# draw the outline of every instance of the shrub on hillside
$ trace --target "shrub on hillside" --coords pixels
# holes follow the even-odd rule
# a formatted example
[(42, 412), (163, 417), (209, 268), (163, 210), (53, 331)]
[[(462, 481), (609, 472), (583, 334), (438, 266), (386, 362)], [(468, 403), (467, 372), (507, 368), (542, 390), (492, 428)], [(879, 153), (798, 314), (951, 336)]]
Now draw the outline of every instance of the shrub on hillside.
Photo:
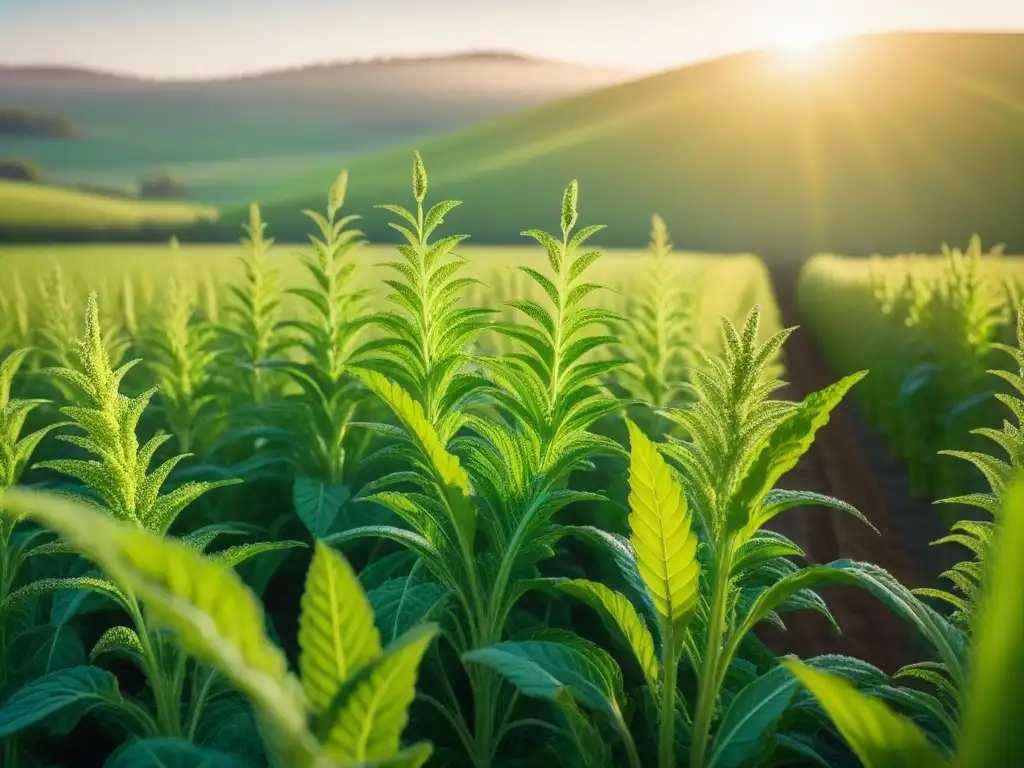
[(180, 198), (185, 196), (185, 186), (179, 178), (169, 173), (163, 173), (145, 178), (140, 181), (138, 194), (140, 198)]
[(31, 109), (16, 107), (0, 107), (0, 135), (45, 138), (73, 138), (79, 136), (81, 132), (75, 123), (64, 116), (39, 112)]
[(31, 182), (40, 182), (42, 179), (42, 172), (39, 166), (30, 160), (23, 158), (16, 158), (0, 158), (0, 179), (5, 180), (9, 180)]

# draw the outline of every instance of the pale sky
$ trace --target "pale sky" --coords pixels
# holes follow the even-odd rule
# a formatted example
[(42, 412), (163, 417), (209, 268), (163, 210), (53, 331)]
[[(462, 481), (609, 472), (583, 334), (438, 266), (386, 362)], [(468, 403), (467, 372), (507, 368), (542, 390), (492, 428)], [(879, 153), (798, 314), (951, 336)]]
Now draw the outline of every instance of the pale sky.
[(889, 30), (983, 30), (1024, 31), (1024, 0), (509, 0), (107, 0), (0, 0), (0, 64), (71, 65), (157, 77), (195, 77), (225, 75), (321, 62), (394, 55), (439, 54), (470, 50), (501, 50), (641, 70), (661, 69), (740, 50), (764, 47), (795, 38)]

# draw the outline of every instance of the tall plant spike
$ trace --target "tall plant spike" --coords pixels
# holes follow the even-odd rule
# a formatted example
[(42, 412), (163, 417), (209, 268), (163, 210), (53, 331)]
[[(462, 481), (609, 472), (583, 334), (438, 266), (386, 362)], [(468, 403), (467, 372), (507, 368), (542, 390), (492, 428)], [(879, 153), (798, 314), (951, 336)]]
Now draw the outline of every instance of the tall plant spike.
[(93, 292), (88, 299), (85, 321), (86, 335), (76, 343), (79, 369), (61, 368), (48, 369), (48, 373), (78, 390), (81, 405), (62, 407), (61, 412), (70, 418), (85, 432), (84, 436), (62, 435), (58, 438), (73, 444), (94, 455), (98, 459), (59, 459), (42, 462), (36, 466), (49, 468), (78, 479), (101, 501), (105, 509), (113, 516), (159, 533), (165, 533), (183, 509), (206, 492), (238, 481), (188, 482), (167, 493), (161, 493), (161, 488), (175, 466), (187, 456), (182, 454), (169, 458), (150, 472), (149, 467), (157, 451), (171, 436), (159, 433), (140, 447), (136, 433), (140, 419), (157, 389), (153, 388), (135, 397), (125, 396), (118, 389), (126, 373), (140, 361), (135, 359), (112, 370), (102, 339), (97, 298)]
[(377, 206), (398, 216), (401, 222), (389, 222), (389, 226), (401, 234), (405, 242), (396, 247), (401, 259), (382, 265), (397, 273), (399, 277), (383, 281), (393, 290), (386, 298), (396, 309), (375, 314), (372, 319), (388, 336), (367, 343), (358, 354), (365, 362), (361, 363), (380, 372), (403, 387), (423, 407), (426, 417), (435, 427), (446, 445), (464, 421), (464, 408), (479, 396), (481, 380), (465, 369), (471, 358), (472, 343), (493, 309), (461, 306), (465, 289), (480, 281), (460, 274), (468, 262), (453, 251), (468, 235), (451, 235), (430, 243), (430, 237), (444, 221), (444, 217), (462, 203), (453, 200), (443, 201), (425, 210), (424, 203), (428, 186), (427, 171), (417, 151), (413, 159), (413, 194), (416, 204), (415, 214), (400, 205), (386, 204)]

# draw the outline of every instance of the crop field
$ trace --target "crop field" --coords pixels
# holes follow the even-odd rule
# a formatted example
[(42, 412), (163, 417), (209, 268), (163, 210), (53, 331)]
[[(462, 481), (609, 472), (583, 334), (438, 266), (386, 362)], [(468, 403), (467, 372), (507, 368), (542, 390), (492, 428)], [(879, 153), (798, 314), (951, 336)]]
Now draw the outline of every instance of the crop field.
[(915, 255), (853, 259), (825, 255), (814, 258), (804, 268), (798, 289), (801, 312), (838, 371), (851, 371), (869, 367), (874, 373), (857, 392), (871, 425), (882, 432), (894, 454), (907, 464), (915, 491), (933, 497), (962, 495), (969, 484), (982, 478), (969, 464), (939, 453), (944, 449), (981, 450), (992, 444), (984, 434), (970, 434), (972, 428), (998, 427), (1006, 414), (1006, 406), (993, 396), (1019, 393), (1015, 327), (1024, 283), (1024, 259), (1003, 256), (1001, 249), (986, 252), (976, 237), (965, 251), (947, 248), (941, 255)]
[[(342, 173), (309, 219), (307, 245), (277, 245), (255, 204), (239, 246), (9, 247), (0, 256), (0, 766), (391, 768), (530, 765), (725, 768), (756, 766), (1011, 766), (1019, 739), (1014, 700), (1024, 677), (1020, 646), (1019, 564), (1024, 556), (1024, 493), (1006, 462), (972, 453), (990, 484), (971, 497), (986, 519), (956, 523), (948, 540), (970, 548), (943, 588), (913, 589), (876, 562), (845, 556), (818, 562), (778, 524), (813, 507), (817, 526), (841, 515), (872, 536), (878, 511), (802, 486), (797, 471), (846, 402), (859, 394), (882, 420), (895, 394), (874, 372), (954, 359), (999, 337), (1023, 367), (1024, 324), (1013, 334), (1015, 291), (978, 299), (981, 272), (1015, 281), (977, 246), (916, 267), (822, 257), (808, 265), (799, 294), (808, 322), (843, 374), (792, 398), (794, 328), (787, 328), (765, 265), (756, 256), (676, 253), (663, 220), (653, 215), (648, 250), (603, 252), (577, 181), (551, 200), (547, 220), (522, 221), (527, 248), (464, 247), (457, 202), (435, 201), (418, 152), (406, 201), (382, 207), (402, 242), (397, 247), (367, 244), (346, 208), (348, 176)], [(889, 670), (848, 654), (797, 652), (783, 631), (808, 613), (836, 630), (844, 616), (830, 607), (835, 586), (860, 591), (917, 636), (916, 658)], [(961, 332), (916, 359), (873, 341), (906, 274), (935, 280), (922, 333)], [(991, 437), (1017, 461), (1024, 439), (1009, 422)], [(1003, 405), (1024, 417), (1024, 401), (1003, 394)], [(974, 377), (962, 390), (993, 401)]]

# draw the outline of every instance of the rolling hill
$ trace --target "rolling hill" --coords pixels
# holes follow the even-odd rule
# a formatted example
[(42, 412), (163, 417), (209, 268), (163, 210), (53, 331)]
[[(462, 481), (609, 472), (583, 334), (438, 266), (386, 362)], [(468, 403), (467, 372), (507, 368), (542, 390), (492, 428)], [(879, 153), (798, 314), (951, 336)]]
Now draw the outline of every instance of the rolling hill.
[(37, 231), (51, 231), (93, 229), (99, 231), (121, 231), (153, 228), (161, 231), (161, 237), (166, 238), (165, 227), (187, 226), (197, 222), (211, 222), (217, 220), (218, 212), (214, 207), (175, 201), (142, 201), (112, 198), (80, 191), (24, 182), (0, 181), (0, 234), (7, 228), (25, 228)]
[[(651, 212), (663, 214), (681, 248), (718, 251), (754, 251), (771, 257), (800, 259), (817, 250), (859, 253), (935, 250), (941, 242), (964, 243), (976, 230), (989, 242), (1003, 241), (1024, 248), (1024, 34), (920, 34), (873, 35), (834, 43), (804, 61), (766, 52), (736, 55), (585, 94), (417, 143), (430, 173), (429, 202), (451, 197), (467, 202), (448, 217), (451, 229), (471, 232), (476, 243), (516, 243), (523, 228), (557, 226), (560, 192), (572, 177), (580, 180), (581, 222), (610, 224), (600, 241), (608, 245), (638, 245), (645, 239)], [(350, 208), (368, 216), (364, 228), (371, 237), (391, 239), (386, 214), (371, 207), (380, 202), (410, 203), (410, 146), (350, 162)], [(276, 201), (263, 199), (270, 232), (281, 239), (300, 239), (307, 230), (301, 208), (323, 208), (325, 169), (293, 180)], [(242, 211), (225, 211), (224, 224), (239, 221)]]
[(81, 127), (82, 137), (72, 141), (42, 141), (31, 138), (0, 137), (0, 155), (28, 157), (41, 165), (52, 182), (120, 186), (152, 173), (170, 169), (187, 184), (190, 198), (223, 205), (269, 194), (293, 175), (335, 164), (342, 159), (402, 144), (589, 90), (629, 78), (626, 72), (504, 54), (480, 53), (421, 59), (396, 59), (330, 64), (204, 81), (150, 80), (110, 73), (54, 67), (0, 68), (0, 105), (62, 115)]

